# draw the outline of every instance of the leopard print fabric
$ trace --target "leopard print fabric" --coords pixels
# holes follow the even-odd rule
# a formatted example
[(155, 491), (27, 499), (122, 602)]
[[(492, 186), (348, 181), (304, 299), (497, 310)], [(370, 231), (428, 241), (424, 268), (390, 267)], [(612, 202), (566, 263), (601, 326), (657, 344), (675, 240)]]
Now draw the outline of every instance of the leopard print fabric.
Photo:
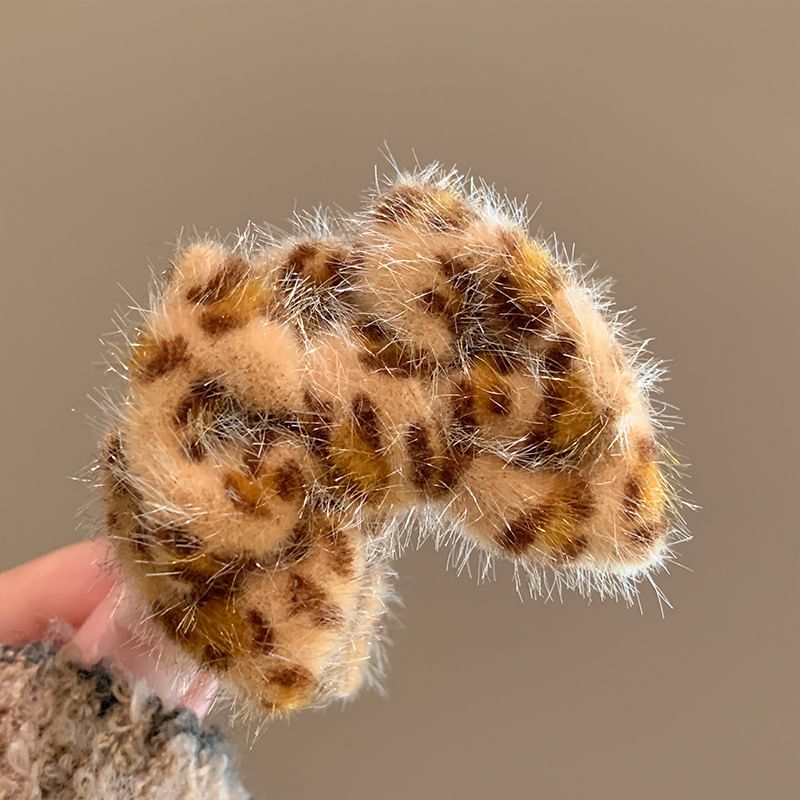
[(565, 586), (631, 594), (641, 577), (667, 560), (674, 532), (664, 463), (669, 455), (657, 439), (644, 381), (610, 316), (565, 260), (526, 234), (522, 218), (485, 188), (472, 189), (459, 177), (430, 170), (398, 177), (370, 198), (364, 211), (333, 226), (320, 216), (295, 238), (278, 239), (251, 228), (230, 246), (209, 239), (184, 248), (138, 330), (127, 357), (128, 391), (103, 441), (100, 465), (107, 517), (119, 564), (145, 609), (145, 617), (201, 665), (222, 677), (254, 707), (275, 715), (353, 694), (376, 667), (392, 572), (390, 560), (412, 535), (453, 546), (460, 564), (476, 549), (486, 567), (493, 556), (508, 558), (535, 593)]

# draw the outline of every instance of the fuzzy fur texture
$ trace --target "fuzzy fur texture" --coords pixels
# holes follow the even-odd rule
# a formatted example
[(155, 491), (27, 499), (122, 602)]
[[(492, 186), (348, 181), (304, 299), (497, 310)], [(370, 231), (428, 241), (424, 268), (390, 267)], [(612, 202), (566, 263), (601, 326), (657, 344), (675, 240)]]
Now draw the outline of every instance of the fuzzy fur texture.
[(333, 222), (320, 213), (307, 218), (297, 236), (281, 239), (251, 225), (234, 243), (203, 240), (184, 248), (140, 325), (126, 360), (128, 392), (103, 442), (100, 473), (118, 560), (152, 622), (202, 666), (217, 673), (244, 694), (251, 706), (275, 715), (352, 694), (375, 673), (392, 573), (390, 561), (413, 536), (451, 546), (460, 565), (477, 549), (485, 575), (493, 557), (509, 558), (534, 595), (566, 587), (633, 598), (639, 580), (667, 561), (678, 530), (665, 468), (671, 457), (657, 438), (648, 394), (651, 372), (637, 365), (613, 315), (556, 249), (526, 235), (524, 215), (487, 188), (430, 168), (397, 177), (371, 196), (363, 213)]

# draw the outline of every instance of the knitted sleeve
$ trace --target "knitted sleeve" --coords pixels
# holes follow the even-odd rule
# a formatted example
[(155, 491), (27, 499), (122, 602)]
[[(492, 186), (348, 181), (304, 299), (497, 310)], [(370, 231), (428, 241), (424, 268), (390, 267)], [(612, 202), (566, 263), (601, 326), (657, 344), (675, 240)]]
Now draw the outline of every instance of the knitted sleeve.
[(20, 647), (2, 646), (0, 653), (0, 798), (47, 798), (99, 800), (148, 800), (152, 798), (243, 800), (250, 797), (239, 781), (226, 740), (217, 729), (201, 726), (195, 714), (185, 709), (167, 711), (156, 697), (137, 686), (132, 688), (120, 682), (101, 664), (87, 670), (69, 661), (57, 645), (46, 641)]

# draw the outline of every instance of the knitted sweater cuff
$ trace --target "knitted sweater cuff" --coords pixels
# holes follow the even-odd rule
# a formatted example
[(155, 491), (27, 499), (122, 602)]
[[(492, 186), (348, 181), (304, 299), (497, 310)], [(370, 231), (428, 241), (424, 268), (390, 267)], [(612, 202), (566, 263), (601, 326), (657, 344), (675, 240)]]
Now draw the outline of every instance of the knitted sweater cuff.
[(56, 643), (39, 642), (20, 647), (0, 646), (0, 797), (29, 798), (47, 797), (122, 800), (161, 798), (243, 800), (250, 797), (237, 777), (228, 743), (216, 728), (202, 727), (195, 714), (185, 709), (166, 710), (158, 699), (140, 686), (130, 689), (101, 664), (86, 669), (69, 661)]

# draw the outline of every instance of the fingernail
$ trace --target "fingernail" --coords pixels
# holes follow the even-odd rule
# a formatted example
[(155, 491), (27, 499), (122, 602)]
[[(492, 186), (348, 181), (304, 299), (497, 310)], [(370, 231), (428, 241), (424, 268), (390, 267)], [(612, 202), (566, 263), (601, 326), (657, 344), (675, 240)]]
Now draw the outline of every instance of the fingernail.
[(68, 647), (78, 652), (83, 663), (91, 666), (102, 660), (112, 663), (132, 683), (143, 679), (168, 709), (181, 705), (190, 708), (202, 719), (212, 704), (219, 684), (212, 677), (199, 671), (186, 656), (180, 653), (156, 631), (150, 631), (147, 639), (135, 633), (132, 627), (136, 618), (131, 614), (129, 600), (124, 590), (117, 585), (99, 604), (71, 640)]
[(219, 683), (214, 677), (206, 673), (199, 672), (196, 676), (194, 681), (182, 699), (183, 705), (195, 712), (199, 719), (203, 719), (208, 713), (212, 706), (219, 690)]

